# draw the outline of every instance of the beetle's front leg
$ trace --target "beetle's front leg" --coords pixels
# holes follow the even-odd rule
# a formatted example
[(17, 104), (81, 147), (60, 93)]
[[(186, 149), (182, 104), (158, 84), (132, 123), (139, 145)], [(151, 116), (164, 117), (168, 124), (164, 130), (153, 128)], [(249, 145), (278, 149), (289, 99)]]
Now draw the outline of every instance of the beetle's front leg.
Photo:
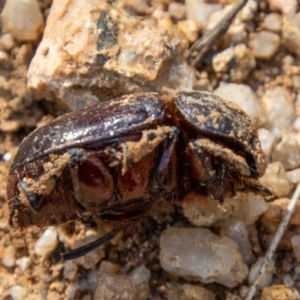
[(200, 194), (217, 199), (222, 203), (226, 196), (233, 196), (239, 188), (240, 176), (244, 176), (245, 178), (250, 175), (250, 169), (245, 159), (231, 150), (218, 143), (216, 143), (204, 138), (200, 138), (189, 142), (187, 151), (189, 163), (189, 167), (191, 171), (192, 180), (196, 189)]

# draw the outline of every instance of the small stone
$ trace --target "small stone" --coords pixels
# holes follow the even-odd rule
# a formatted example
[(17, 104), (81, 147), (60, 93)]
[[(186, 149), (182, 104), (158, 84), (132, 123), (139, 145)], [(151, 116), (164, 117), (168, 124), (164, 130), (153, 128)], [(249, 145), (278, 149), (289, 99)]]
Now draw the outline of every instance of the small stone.
[(3, 28), (3, 32), (7, 31), (13, 35), (16, 40), (20, 41), (35, 41), (39, 38), (43, 31), (44, 27), (44, 21), (43, 16), (40, 10), (37, 0), (7, 0), (1, 15), (1, 17)]
[(3, 265), (8, 268), (11, 268), (15, 266), (16, 264), (16, 249), (14, 245), (9, 245), (9, 246), (5, 248), (4, 254), (1, 260)]
[(136, 300), (144, 300), (148, 299), (150, 290), (149, 281), (151, 273), (149, 269), (147, 269), (143, 264), (131, 271), (129, 275), (128, 276), (132, 281), (135, 285), (136, 289)]
[(146, 15), (150, 13), (151, 11), (151, 9), (147, 1), (145, 0), (126, 0), (126, 7), (130, 7), (133, 10), (139, 14), (144, 14)]
[(12, 35), (9, 33), (5, 33), (0, 36), (0, 50), (6, 51), (10, 51), (13, 47), (14, 45), (14, 41)]
[(7, 62), (9, 60), (9, 56), (6, 52), (2, 51), (0, 51), (0, 62)]
[(171, 2), (168, 8), (168, 11), (171, 17), (178, 21), (184, 19), (186, 15), (186, 6), (180, 3), (176, 2)]
[(295, 283), (290, 274), (286, 274), (285, 276), (284, 274), (283, 281), (284, 285), (287, 287), (292, 287), (294, 284)]
[(147, 269), (143, 264), (131, 271), (128, 277), (131, 278), (132, 282), (133, 282), (137, 285), (143, 283), (148, 282), (150, 278), (151, 273), (150, 273), (149, 269)]
[(280, 14), (276, 13), (270, 13), (265, 16), (263, 25), (265, 30), (267, 30), (272, 31), (277, 33), (281, 32), (282, 26), (282, 18)]
[(58, 292), (51, 290), (53, 291), (49, 290), (48, 291), (47, 296), (47, 300), (56, 300), (60, 298), (60, 294)]
[(267, 160), (269, 160), (273, 151), (275, 144), (276, 140), (274, 135), (268, 130), (264, 128), (261, 128), (257, 130), (262, 149), (266, 156)]
[(265, 113), (257, 97), (250, 87), (243, 84), (229, 83), (227, 84), (223, 84), (214, 91), (214, 94), (229, 100), (237, 104), (250, 116), (253, 126), (257, 128), (262, 127), (266, 120)]
[(254, 257), (252, 252), (251, 249), (251, 245), (249, 241), (249, 234), (248, 229), (247, 229), (245, 224), (240, 220), (237, 218), (233, 217), (227, 220), (226, 220), (221, 223), (221, 228), (220, 235), (222, 236), (226, 236), (230, 238), (237, 243), (240, 252), (242, 256), (245, 263), (248, 264), (253, 261)]
[(158, 20), (157, 26), (158, 28), (166, 31), (170, 30), (173, 26), (173, 23), (170, 17), (164, 17), (166, 18), (162, 18)]
[(288, 195), (290, 191), (290, 187), (288, 178), (284, 168), (281, 162), (274, 162), (269, 164), (264, 175), (260, 180), (261, 184), (262, 184), (268, 187), (277, 197), (281, 197), (286, 196)]
[(229, 48), (221, 52), (214, 56), (212, 61), (213, 69), (216, 72), (217, 76), (223, 80), (234, 81), (239, 83), (243, 81), (248, 78), (249, 73), (256, 67), (256, 62), (254, 57), (249, 49), (243, 44), (239, 44)]
[(150, 292), (150, 288), (149, 283), (142, 283), (136, 286), (136, 291), (135, 300), (145, 300), (149, 299)]
[(214, 4), (208, 3), (207, 4), (205, 0), (196, 0), (198, 1), (192, 0), (186, 0), (185, 3), (187, 14), (187, 20), (195, 20), (199, 22), (200, 22), (202, 28), (204, 28), (207, 26), (210, 15), (214, 12), (222, 9), (222, 6), (219, 4)]
[(276, 300), (295, 300), (300, 299), (300, 296), (298, 291), (294, 288), (290, 287), (286, 287), (283, 285), (271, 285), (273, 286), (265, 287), (262, 291), (261, 300), (271, 300), (269, 299)]
[(239, 289), (239, 295), (244, 299), (245, 299), (249, 291), (249, 287), (244, 285), (242, 285)]
[(256, 195), (252, 193), (237, 193), (236, 197), (232, 198), (228, 202), (229, 210), (231, 211), (231, 215), (243, 221), (247, 226), (254, 224), (257, 219), (268, 209), (268, 205), (262, 196)]
[(298, 6), (297, 0), (267, 0), (268, 3), (270, 7), (270, 10), (275, 11), (279, 11), (283, 14), (293, 15), (296, 13)]
[(77, 288), (76, 283), (75, 285), (72, 281), (69, 285), (68, 283), (65, 293), (66, 300), (71, 300), (75, 299), (75, 295), (76, 295)]
[(198, 21), (190, 20), (183, 20), (185, 21), (180, 21), (177, 23), (178, 31), (182, 38), (186, 39), (189, 43), (194, 43), (198, 38), (201, 27), (200, 23)]
[(87, 272), (85, 277), (81, 277), (78, 281), (78, 289), (82, 291), (87, 290), (93, 290), (96, 288), (98, 280), (99, 274), (100, 273), (93, 269)]
[(194, 83), (193, 89), (195, 90), (206, 91), (213, 92), (213, 88), (207, 72), (204, 71), (197, 74), (197, 79)]
[(54, 281), (50, 284), (49, 289), (50, 290), (56, 290), (56, 291), (61, 293), (64, 290), (65, 286), (63, 282), (58, 281)]
[(292, 237), (291, 238), (291, 242), (293, 250), (293, 252), (298, 262), (300, 261), (300, 235), (296, 235)]
[(6, 162), (10, 161), (12, 157), (12, 153), (11, 152), (7, 152), (3, 154), (2, 159)]
[(291, 53), (297, 55), (298, 58), (300, 58), (300, 13), (295, 14), (297, 15), (287, 15), (283, 17), (282, 34), (282, 45)]
[(287, 174), (288, 179), (291, 186), (296, 186), (300, 181), (300, 168), (298, 168), (291, 171), (288, 171)]
[(234, 287), (243, 281), (247, 275), (248, 269), (243, 261), (236, 243), (227, 237), (219, 237), (210, 232), (208, 229), (198, 228), (176, 228), (172, 227), (167, 229), (161, 234), (160, 245), (161, 249), (160, 254), (160, 263), (163, 269), (175, 276), (180, 276), (190, 280), (196, 280), (206, 283), (216, 282), (229, 287)]
[[(261, 219), (263, 225), (266, 227), (265, 224), (272, 223), (276, 225), (275, 228), (276, 231), (277, 226), (281, 221), (286, 213), (288, 206), (289, 205), (291, 200), (287, 198), (281, 198), (275, 200), (269, 204), (268, 210), (264, 213)], [(289, 222), (289, 225), (300, 226), (300, 202), (298, 202), (295, 207), (294, 211)], [(273, 231), (268, 231), (271, 232), (275, 232)]]
[(273, 152), (272, 156), (272, 160), (275, 161), (280, 161), (285, 169), (288, 170), (294, 169), (300, 166), (300, 134), (290, 133), (288, 134), (283, 134), (282, 137), (281, 141), (277, 144)]
[(77, 264), (73, 261), (75, 260), (70, 260), (65, 262), (64, 267), (63, 274), (64, 278), (71, 280), (73, 280), (76, 276), (78, 268)]
[[(293, 127), (295, 130), (300, 131), (300, 117), (297, 117), (294, 122)], [(300, 102), (300, 98), (299, 96), (298, 94), (296, 101), (296, 102)], [(299, 97), (299, 99), (297, 98)], [(298, 114), (298, 111), (297, 112)]]
[[(201, 226), (208, 227), (212, 225), (218, 221), (226, 219), (230, 215), (231, 209), (230, 211), (226, 200), (223, 205), (224, 206), (220, 206), (218, 201), (210, 198), (200, 199), (198, 195), (195, 195), (191, 193), (186, 196), (186, 197), (182, 204), (184, 216), (193, 224), (197, 226)], [(190, 204), (193, 203), (193, 205)]]
[(199, 300), (197, 299), (206, 300), (213, 300), (217, 297), (216, 296), (213, 292), (201, 286), (192, 284), (185, 284), (179, 285), (179, 284), (175, 286), (170, 287), (172, 288), (167, 289), (166, 295), (168, 300), (172, 300), (176, 299), (180, 300), (182, 299), (191, 300)]
[[(273, 276), (273, 273), (275, 269), (275, 264), (274, 260), (271, 259), (269, 262), (267, 267), (259, 283), (258, 284), (258, 289), (262, 289), (262, 288), (271, 284)], [(249, 274), (248, 279), (249, 285), (252, 284), (255, 279), (256, 274), (257, 274), (264, 259), (265, 258), (261, 257), (256, 261), (256, 263), (252, 265)]]
[(96, 289), (94, 293), (94, 300), (99, 300), (97, 299), (106, 300), (116, 299), (121, 300), (135, 300), (136, 289), (133, 283), (129, 278), (122, 276), (115, 276), (107, 275), (103, 274), (98, 277), (98, 283)]
[(194, 300), (198, 299), (205, 300), (213, 300), (217, 297), (216, 296), (212, 291), (200, 286), (197, 286), (189, 284), (184, 284), (181, 286), (184, 296), (180, 299), (185, 299)]
[(36, 242), (34, 248), (34, 250), (37, 255), (45, 257), (46, 256), (54, 250), (55, 250), (58, 244), (58, 236), (56, 231), (54, 228), (48, 227), (41, 236)]
[(294, 270), (296, 275), (298, 275), (299, 277), (300, 273), (300, 265), (297, 265)]
[(249, 36), (249, 48), (250, 48), (253, 55), (256, 59), (267, 60), (271, 59), (277, 51), (280, 45), (280, 37), (275, 33), (269, 31), (263, 30), (263, 31), (256, 33), (251, 33)]
[(120, 267), (116, 264), (114, 264), (108, 261), (102, 260), (100, 264), (99, 273), (100, 274), (104, 274), (117, 275), (119, 273)]
[(257, 1), (253, 0), (248, 0), (246, 4), (238, 14), (238, 16), (236, 16), (244, 22), (251, 22), (254, 18), (257, 13), (258, 8), (258, 4)]
[(29, 291), (26, 287), (25, 287), (18, 285), (16, 285), (10, 288), (10, 295), (13, 300), (20, 300), (29, 299), (27, 298)]
[(226, 300), (242, 300), (242, 298), (236, 295), (229, 293), (228, 293), (226, 297)]
[(288, 130), (293, 123), (294, 119), (294, 112), (293, 99), (290, 93), (286, 88), (282, 87), (276, 87), (266, 91), (264, 95), (261, 99), (261, 102), (265, 112), (266, 112), (267, 121), (264, 127), (267, 129), (278, 139), (281, 137), (282, 133)]
[(20, 269), (23, 273), (24, 272), (30, 267), (31, 262), (29, 257), (25, 256), (23, 257), (22, 257), (16, 260), (16, 264)]

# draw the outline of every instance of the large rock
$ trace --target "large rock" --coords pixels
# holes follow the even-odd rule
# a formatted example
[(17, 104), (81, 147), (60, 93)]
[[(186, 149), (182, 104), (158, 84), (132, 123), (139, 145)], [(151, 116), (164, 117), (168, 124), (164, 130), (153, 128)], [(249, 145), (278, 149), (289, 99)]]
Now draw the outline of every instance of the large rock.
[(122, 95), (140, 92), (157, 91), (164, 91), (177, 88), (193, 88), (193, 73), (184, 60), (183, 53), (187, 45), (177, 35), (175, 31), (169, 32), (157, 28), (155, 20), (129, 16), (122, 12), (115, 9), (104, 0), (54, 0), (49, 15), (43, 38), (31, 63), (28, 73), (28, 84), (30, 88), (51, 98), (59, 99), (71, 109), (74, 110)]

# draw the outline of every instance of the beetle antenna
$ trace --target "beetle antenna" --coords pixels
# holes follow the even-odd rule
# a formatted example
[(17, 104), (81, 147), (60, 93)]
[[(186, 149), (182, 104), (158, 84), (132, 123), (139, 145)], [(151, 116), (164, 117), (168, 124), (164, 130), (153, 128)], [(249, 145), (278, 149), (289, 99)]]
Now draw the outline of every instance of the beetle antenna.
[(61, 260), (64, 261), (75, 259), (80, 257), (84, 255), (98, 247), (108, 242), (113, 238), (120, 232), (123, 230), (119, 228), (114, 228), (114, 229), (110, 231), (110, 232), (98, 239), (88, 244), (65, 253), (61, 253)]

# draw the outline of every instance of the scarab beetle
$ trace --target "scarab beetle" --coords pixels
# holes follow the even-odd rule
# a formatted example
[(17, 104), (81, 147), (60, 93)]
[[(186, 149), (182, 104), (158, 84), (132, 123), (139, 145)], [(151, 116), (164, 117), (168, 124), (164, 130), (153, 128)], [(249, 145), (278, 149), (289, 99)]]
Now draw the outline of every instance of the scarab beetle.
[(116, 229), (100, 240), (64, 255), (64, 259), (75, 258), (87, 252), (115, 235), (123, 225), (137, 222), (151, 211), (153, 205), (163, 201), (181, 203), (187, 194), (192, 192), (200, 197), (211, 197), (222, 202), (226, 196), (234, 196), (237, 191), (250, 192), (265, 195), (272, 193), (260, 184), (257, 179), (265, 173), (266, 164), (256, 131), (251, 124), (249, 117), (236, 105), (208, 92), (184, 91), (172, 96), (161, 96), (156, 93), (148, 93), (126, 96), (64, 115), (37, 129), (22, 142), (10, 168), (7, 192), (10, 210), (10, 224), (15, 227), (27, 227), (34, 225), (41, 227), (56, 225), (73, 221), (85, 215), (93, 216), (113, 225)]

